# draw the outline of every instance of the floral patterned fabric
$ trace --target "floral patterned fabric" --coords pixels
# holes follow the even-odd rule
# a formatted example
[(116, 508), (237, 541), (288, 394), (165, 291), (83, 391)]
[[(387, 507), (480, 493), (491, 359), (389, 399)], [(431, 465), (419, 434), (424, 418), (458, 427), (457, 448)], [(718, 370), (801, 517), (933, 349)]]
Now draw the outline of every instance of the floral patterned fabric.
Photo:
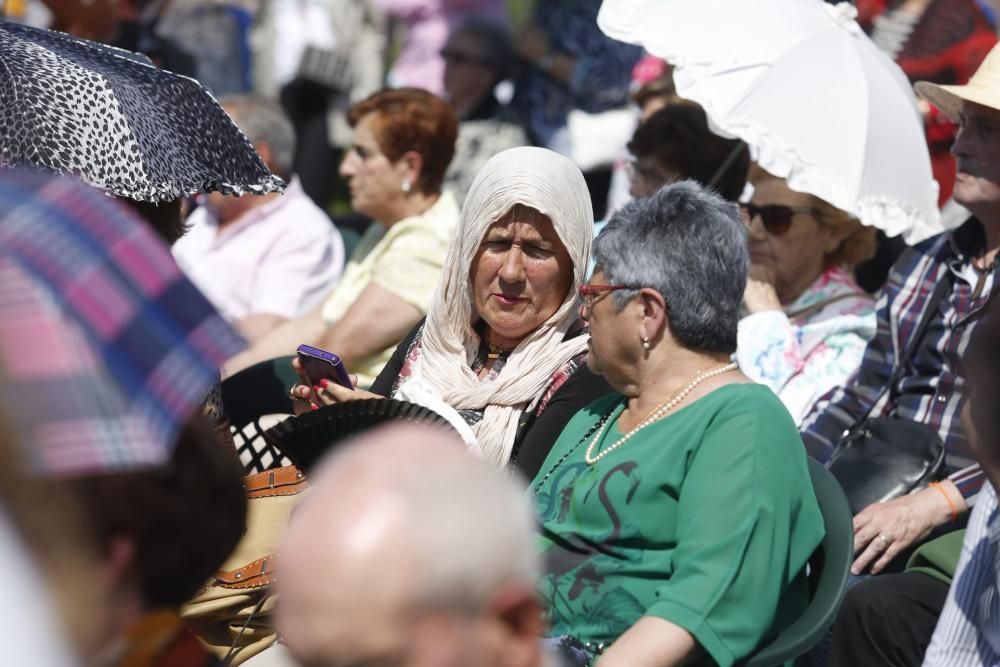
[(875, 301), (860, 288), (846, 270), (836, 266), (827, 270), (794, 302), (781, 310), (757, 312), (744, 318), (739, 322), (736, 359), (742, 372), (754, 381), (768, 386), (777, 394), (798, 424), (806, 415), (813, 403), (831, 389), (845, 383), (861, 363), (865, 348), (876, 331)]

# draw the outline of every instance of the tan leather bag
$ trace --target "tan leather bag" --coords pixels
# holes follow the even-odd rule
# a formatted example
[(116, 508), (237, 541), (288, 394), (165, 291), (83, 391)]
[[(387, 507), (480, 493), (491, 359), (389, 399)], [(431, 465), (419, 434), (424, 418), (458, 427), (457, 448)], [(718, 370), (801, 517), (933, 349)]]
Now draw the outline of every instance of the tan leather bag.
[(182, 609), (182, 617), (188, 621), (208, 648), (227, 664), (239, 665), (273, 644), (276, 638), (272, 617), (275, 597), (268, 586), (275, 581), (274, 556), (292, 510), (301, 499), (308, 485), (303, 474), (293, 465), (247, 476), (245, 483), (248, 500), (247, 530), (234, 552), (197, 596)]

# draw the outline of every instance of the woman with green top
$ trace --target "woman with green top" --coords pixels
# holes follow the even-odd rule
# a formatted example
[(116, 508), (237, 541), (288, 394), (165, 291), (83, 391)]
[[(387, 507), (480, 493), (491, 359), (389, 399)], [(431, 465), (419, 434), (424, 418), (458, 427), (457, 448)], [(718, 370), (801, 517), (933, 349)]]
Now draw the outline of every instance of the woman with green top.
[(824, 535), (824, 526), (807, 470), (805, 453), (794, 422), (778, 398), (766, 387), (749, 382), (731, 361), (747, 274), (746, 230), (737, 207), (689, 181), (665, 187), (650, 198), (630, 203), (614, 216), (594, 243), (596, 269), (590, 283), (580, 286), (581, 315), (592, 327), (587, 363), (618, 391), (591, 404), (568, 423), (530, 487), (537, 504), (546, 570), (539, 588), (548, 605), (551, 635), (585, 648), (600, 666), (661, 666), (694, 663), (729, 665), (745, 659), (804, 610), (809, 600), (804, 566)]

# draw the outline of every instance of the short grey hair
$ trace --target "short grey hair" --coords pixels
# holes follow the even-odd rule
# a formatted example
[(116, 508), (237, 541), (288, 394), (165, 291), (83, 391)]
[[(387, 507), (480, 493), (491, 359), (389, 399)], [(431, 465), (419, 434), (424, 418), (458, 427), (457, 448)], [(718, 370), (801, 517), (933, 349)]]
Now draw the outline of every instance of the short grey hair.
[(281, 106), (277, 102), (255, 95), (233, 95), (223, 97), (218, 100), (252, 144), (265, 143), (269, 146), (272, 157), (271, 167), (280, 177), (287, 178), (292, 175), (296, 140), (294, 128)]
[(517, 583), (533, 590), (542, 574), (536, 541), (535, 517), (524, 487), (484, 461), (476, 460), (464, 465), (449, 461), (410, 467), (409, 473), (401, 474), (396, 488), (400, 498), (406, 501), (412, 514), (399, 539), (419, 575), (410, 602), (412, 609), (481, 614), (503, 584)]
[[(593, 251), (595, 262), (609, 284), (653, 288), (662, 294), (667, 304), (666, 315), (671, 334), (686, 348), (696, 351), (714, 353), (732, 353), (736, 350), (737, 328), (748, 272), (747, 230), (737, 205), (689, 180), (663, 187), (651, 197), (631, 202), (615, 213), (595, 241)], [(620, 290), (612, 295), (619, 311), (638, 293), (634, 290)]]

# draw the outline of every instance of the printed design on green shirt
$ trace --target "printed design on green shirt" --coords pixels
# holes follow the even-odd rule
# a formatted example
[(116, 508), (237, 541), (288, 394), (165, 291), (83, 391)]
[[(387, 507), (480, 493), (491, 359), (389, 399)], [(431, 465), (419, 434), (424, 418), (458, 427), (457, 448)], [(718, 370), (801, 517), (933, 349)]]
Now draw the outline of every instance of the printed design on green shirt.
[[(589, 626), (598, 628), (609, 636), (621, 635), (646, 609), (635, 596), (620, 586), (607, 586), (605, 574), (633, 567), (642, 560), (643, 550), (616, 550), (614, 545), (623, 535), (622, 508), (616, 507), (607, 486), (617, 476), (623, 478), (626, 484), (624, 496), (619, 499), (627, 509), (640, 486), (641, 478), (637, 473), (638, 462), (624, 461), (605, 471), (597, 484), (591, 482), (580, 500), (587, 504), (594, 493), (609, 522), (609, 529), (604, 534), (588, 537), (572, 532), (556, 533), (544, 528), (542, 533), (552, 544), (545, 554), (547, 574), (542, 579), (540, 591), (547, 605), (551, 629), (554, 634), (567, 634), (571, 628), (562, 621), (573, 619), (576, 626), (582, 620)], [(538, 496), (543, 522), (562, 526), (570, 513), (578, 481), (587, 486), (590, 466), (582, 462), (568, 465), (553, 476), (548, 492), (540, 491)], [(645, 542), (642, 535), (632, 531), (629, 535), (630, 541)]]

